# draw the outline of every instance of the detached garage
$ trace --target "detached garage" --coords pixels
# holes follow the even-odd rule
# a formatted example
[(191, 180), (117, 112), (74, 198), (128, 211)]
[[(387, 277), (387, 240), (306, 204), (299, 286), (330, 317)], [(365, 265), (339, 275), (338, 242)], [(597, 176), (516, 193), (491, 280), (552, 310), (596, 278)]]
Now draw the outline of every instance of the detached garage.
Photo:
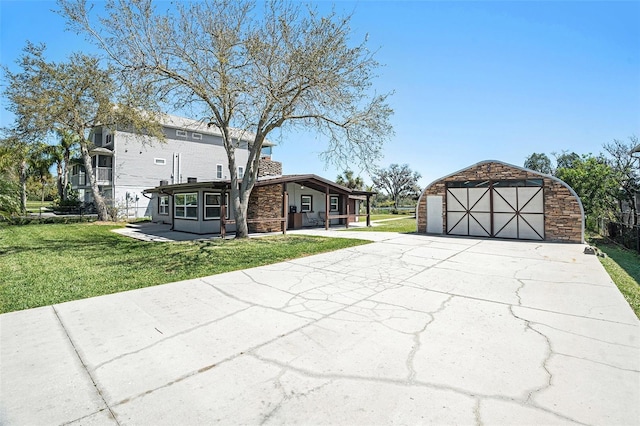
[(435, 181), (425, 188), (418, 202), (417, 212), (417, 230), (422, 233), (532, 240), (584, 243), (584, 211), (579, 197), (567, 184), (557, 178), (528, 169), (493, 160), (481, 162)]

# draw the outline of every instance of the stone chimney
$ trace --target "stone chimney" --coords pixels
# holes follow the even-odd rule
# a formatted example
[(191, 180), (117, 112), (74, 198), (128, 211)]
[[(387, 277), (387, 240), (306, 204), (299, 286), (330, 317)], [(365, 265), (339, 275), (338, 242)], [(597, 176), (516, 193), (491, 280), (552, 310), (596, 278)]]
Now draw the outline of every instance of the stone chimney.
[(282, 175), (282, 163), (280, 162), (273, 161), (268, 157), (263, 157), (259, 159), (259, 164), (257, 177), (272, 176), (278, 176)]

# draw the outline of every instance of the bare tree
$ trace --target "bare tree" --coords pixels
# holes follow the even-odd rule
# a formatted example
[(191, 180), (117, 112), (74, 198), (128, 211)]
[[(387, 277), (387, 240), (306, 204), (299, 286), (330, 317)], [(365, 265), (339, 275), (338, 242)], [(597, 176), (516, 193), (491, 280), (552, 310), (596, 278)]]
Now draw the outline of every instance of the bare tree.
[(397, 164), (391, 164), (388, 169), (379, 169), (375, 171), (371, 177), (375, 187), (385, 192), (393, 199), (396, 210), (401, 197), (415, 196), (420, 193), (420, 188), (417, 183), (421, 176), (418, 172), (412, 171), (407, 164), (401, 166)]
[(636, 193), (640, 190), (640, 169), (636, 164), (636, 158), (632, 157), (632, 152), (638, 144), (638, 138), (635, 136), (631, 136), (628, 143), (615, 139), (609, 143), (605, 143), (603, 146), (608, 155), (607, 161), (613, 172), (614, 178), (618, 187), (618, 207), (622, 213), (622, 203), (625, 202), (631, 209), (634, 220), (634, 225), (637, 220), (637, 214), (635, 200)]
[(100, 192), (92, 165), (90, 151), (93, 146), (90, 130), (96, 126), (118, 124), (127, 126), (135, 132), (163, 138), (160, 125), (155, 121), (153, 102), (149, 103), (148, 93), (143, 86), (134, 87), (116, 81), (113, 68), (102, 68), (98, 57), (82, 54), (73, 54), (67, 62), (56, 63), (47, 61), (44, 56), (45, 46), (28, 43), (19, 62), (20, 72), (13, 73), (5, 66), (4, 70), (8, 83), (4, 93), (8, 100), (9, 110), (17, 116), (13, 131), (22, 138), (43, 138), (52, 132), (65, 132), (77, 140), (90, 185), (99, 220), (108, 220), (109, 214), (105, 201)]
[[(249, 196), (254, 186), (263, 142), (276, 128), (282, 131), (311, 127), (325, 136), (329, 144), (323, 154), (324, 160), (342, 165), (359, 161), (367, 165), (378, 157), (383, 143), (392, 133), (388, 118), (393, 113), (386, 102), (387, 96), (370, 93), (378, 63), (366, 46), (366, 40), (355, 44), (350, 41), (350, 18), (336, 15), (320, 16), (315, 10), (295, 2), (273, 0), (257, 8), (253, 2), (244, 0), (206, 0), (190, 3), (179, 2), (164, 13), (158, 12), (150, 0), (108, 0), (105, 7), (106, 13), (99, 22), (91, 22), (87, 0), (58, 0), (62, 15), (67, 17), (72, 27), (91, 36), (130, 79), (145, 82), (158, 90), (158, 96), (178, 109), (189, 108), (192, 113), (220, 131), (228, 159), (231, 182), (231, 202), (234, 209), (238, 237), (248, 237), (246, 218)], [(252, 138), (244, 178), (238, 180), (235, 151), (240, 136)]]

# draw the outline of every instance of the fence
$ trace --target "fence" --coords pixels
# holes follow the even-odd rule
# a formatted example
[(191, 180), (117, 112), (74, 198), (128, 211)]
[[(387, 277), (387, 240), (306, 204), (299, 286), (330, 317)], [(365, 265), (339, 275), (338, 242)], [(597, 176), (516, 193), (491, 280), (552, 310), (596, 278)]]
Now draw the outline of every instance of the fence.
[(630, 249), (635, 250), (640, 254), (640, 225), (637, 217), (634, 225), (634, 221), (626, 217), (621, 217), (616, 220), (612, 220), (607, 218), (599, 218), (597, 221), (597, 230), (599, 234), (605, 236), (614, 241)]
[(399, 214), (403, 214), (408, 215), (415, 214), (416, 208), (415, 206), (399, 207), (398, 206), (397, 211), (392, 205), (387, 207), (372, 207), (371, 210), (372, 214), (391, 214), (395, 211)]

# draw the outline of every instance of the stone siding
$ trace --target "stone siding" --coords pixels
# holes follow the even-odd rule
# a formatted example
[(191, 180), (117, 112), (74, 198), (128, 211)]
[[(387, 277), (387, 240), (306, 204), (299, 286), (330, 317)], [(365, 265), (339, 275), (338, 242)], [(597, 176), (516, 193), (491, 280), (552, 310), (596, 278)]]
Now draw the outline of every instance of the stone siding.
[(582, 222), (582, 214), (578, 200), (566, 187), (557, 181), (549, 178), (544, 175), (510, 166), (499, 162), (486, 162), (461, 171), (456, 174), (434, 182), (424, 190), (418, 206), (418, 232), (426, 233), (427, 222), (426, 207), (426, 200), (428, 195), (438, 195), (443, 197), (443, 234), (446, 233), (446, 182), (453, 181), (478, 180), (493, 180), (543, 179), (545, 224), (545, 240), (550, 241), (582, 243), (583, 239)]
[[(248, 207), (248, 218), (253, 219), (259, 219), (278, 218), (282, 217), (283, 200), (282, 185), (271, 185), (258, 187), (254, 187), (249, 200)], [(259, 223), (248, 223), (249, 232), (277, 232), (281, 231), (281, 222), (277, 220)]]

